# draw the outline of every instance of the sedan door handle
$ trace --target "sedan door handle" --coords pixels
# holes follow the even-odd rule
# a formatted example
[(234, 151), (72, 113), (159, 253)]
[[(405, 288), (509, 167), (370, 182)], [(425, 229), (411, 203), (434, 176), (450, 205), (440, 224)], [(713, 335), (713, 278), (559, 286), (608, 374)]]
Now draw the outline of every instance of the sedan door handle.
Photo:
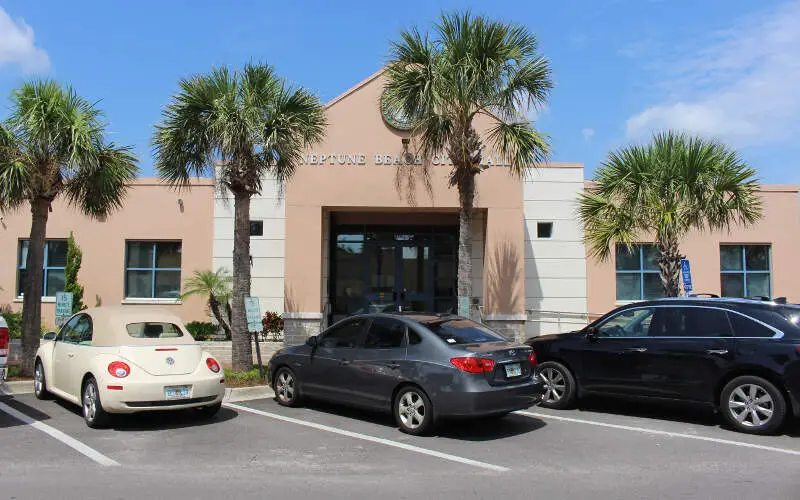
[(348, 365), (352, 362), (346, 359), (341, 359), (339, 362), (342, 366)]
[(629, 348), (625, 348), (624, 352), (634, 353), (642, 353), (647, 351), (647, 348), (641, 347), (633, 347)]
[(399, 364), (395, 362), (392, 362), (387, 365), (390, 369), (395, 370), (396, 370), (400, 368), (400, 365)]
[(712, 355), (724, 355), (730, 352), (726, 349), (711, 349), (706, 351), (707, 354)]

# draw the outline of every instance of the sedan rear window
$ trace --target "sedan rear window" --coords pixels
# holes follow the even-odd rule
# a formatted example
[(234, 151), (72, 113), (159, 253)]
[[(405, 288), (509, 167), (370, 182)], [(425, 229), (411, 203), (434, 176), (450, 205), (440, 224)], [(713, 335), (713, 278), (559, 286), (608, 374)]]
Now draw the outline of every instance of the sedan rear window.
[(183, 333), (177, 325), (171, 323), (153, 322), (144, 322), (140, 323), (131, 323), (126, 326), (127, 331), (132, 338), (150, 338), (154, 339), (165, 338), (173, 338), (182, 337)]
[(448, 319), (450, 320), (436, 321), (423, 324), (445, 342), (452, 345), (494, 342), (503, 342), (506, 340), (491, 330), (481, 325), (470, 320), (462, 319)]

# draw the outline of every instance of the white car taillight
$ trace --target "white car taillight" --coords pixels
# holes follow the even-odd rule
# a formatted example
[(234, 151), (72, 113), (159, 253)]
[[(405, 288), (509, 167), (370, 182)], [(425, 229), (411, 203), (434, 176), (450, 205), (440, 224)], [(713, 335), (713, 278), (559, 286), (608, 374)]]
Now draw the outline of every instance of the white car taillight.
[(220, 366), (217, 361), (213, 358), (210, 357), (206, 359), (206, 360), (207, 367), (213, 372), (218, 374), (220, 370)]
[(117, 378), (123, 378), (127, 377), (130, 373), (130, 367), (126, 363), (118, 361), (114, 361), (108, 365), (108, 372), (113, 376)]

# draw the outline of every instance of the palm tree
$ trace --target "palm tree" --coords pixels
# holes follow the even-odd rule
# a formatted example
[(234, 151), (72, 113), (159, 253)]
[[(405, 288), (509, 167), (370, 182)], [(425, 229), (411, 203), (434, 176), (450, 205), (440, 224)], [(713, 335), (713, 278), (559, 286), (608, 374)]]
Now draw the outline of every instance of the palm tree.
[[(531, 168), (549, 157), (548, 137), (538, 131), (524, 114), (525, 110), (544, 105), (553, 85), (549, 61), (539, 53), (536, 37), (523, 26), (494, 21), (467, 13), (443, 14), (432, 35), (422, 34), (415, 28), (401, 33), (401, 41), (392, 44), (385, 88), (385, 105), (394, 112), (403, 114), (410, 121), (412, 141), (425, 160), (424, 171), (427, 177), (430, 157), (446, 152), (453, 164), (448, 183), (457, 188), (459, 194), (458, 289), (459, 311), (462, 315), (472, 293), (472, 248), (471, 231), (475, 190), (475, 178), (481, 171), (482, 153), (485, 143), (510, 161), (509, 173), (520, 178)], [(481, 116), (491, 124), (485, 135), (475, 129), (474, 120)]]
[(23, 333), (21, 369), (23, 376), (31, 376), (35, 354), (41, 333), (41, 304), (46, 226), (55, 198), (62, 196), (85, 215), (98, 219), (121, 207), (126, 191), (138, 172), (135, 157), (129, 147), (107, 142), (104, 134), (106, 125), (101, 112), (95, 105), (77, 95), (73, 89), (48, 80), (27, 82), (12, 93), (10, 115), (0, 126), (0, 210), (14, 210), (28, 203), (32, 214), (32, 220), (26, 268), (27, 272), (24, 289), (22, 329)]
[(762, 210), (755, 173), (733, 150), (718, 142), (668, 131), (656, 134), (649, 145), (631, 145), (610, 153), (595, 174), (595, 184), (580, 196), (578, 214), (584, 228), (586, 242), (593, 257), (603, 260), (610, 258), (613, 243), (624, 245), (630, 251), (634, 243), (653, 238), (659, 254), (658, 265), (665, 296), (674, 297), (680, 295), (680, 239), (691, 230), (719, 230), (736, 224), (749, 225), (760, 219)]
[(216, 68), (210, 74), (194, 76), (179, 82), (180, 89), (163, 111), (162, 121), (156, 128), (154, 139), (157, 169), (161, 177), (174, 186), (188, 189), (191, 176), (210, 175), (215, 177), (218, 187), (233, 193), (235, 222), (234, 229), (232, 311), (232, 363), (235, 370), (249, 370), (252, 366), (252, 352), (243, 299), (250, 294), (250, 245), (249, 226), (251, 197), (260, 193), (264, 176), (270, 173), (283, 183), (290, 177), (300, 163), (302, 151), (323, 138), (327, 120), (318, 98), (305, 89), (291, 86), (278, 77), (270, 66), (259, 64), (247, 64), (242, 71), (230, 71), (226, 68)]
[[(209, 309), (217, 322), (223, 329), (227, 339), (231, 339), (231, 332), (229, 310), (229, 303), (231, 296), (231, 292), (232, 278), (229, 272), (224, 268), (220, 268), (215, 272), (210, 270), (202, 271), (195, 271), (192, 277), (186, 280), (184, 284), (184, 292), (181, 297), (182, 300), (193, 295), (198, 295), (207, 298), (207, 304)], [(223, 309), (226, 311), (223, 316)]]

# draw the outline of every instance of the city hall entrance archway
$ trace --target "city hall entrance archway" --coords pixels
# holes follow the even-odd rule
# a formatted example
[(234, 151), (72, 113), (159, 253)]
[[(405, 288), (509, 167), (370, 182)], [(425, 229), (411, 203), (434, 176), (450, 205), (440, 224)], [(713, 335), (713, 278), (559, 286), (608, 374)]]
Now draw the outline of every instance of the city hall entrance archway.
[[(334, 213), (331, 218), (330, 277), (329, 281), (330, 323), (349, 315), (367, 312), (423, 311), (430, 312), (456, 312), (457, 258), (457, 220), (454, 214), (432, 214), (431, 219), (439, 224), (352, 224), (352, 217), (338, 217)], [(381, 219), (376, 215), (366, 219)]]

